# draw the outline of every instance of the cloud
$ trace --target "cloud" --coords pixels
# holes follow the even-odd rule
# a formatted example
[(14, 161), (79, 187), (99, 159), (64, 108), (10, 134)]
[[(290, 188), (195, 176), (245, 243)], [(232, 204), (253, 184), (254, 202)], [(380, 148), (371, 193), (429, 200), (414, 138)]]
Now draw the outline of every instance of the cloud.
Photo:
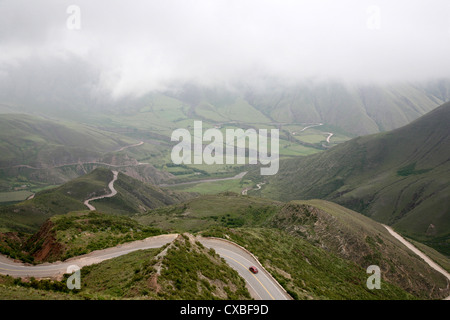
[[(398, 81), (431, 79), (450, 76), (450, 8), (446, 0), (417, 1), (313, 0), (297, 1), (281, 0), (213, 0), (121, 1), (117, 0), (77, 1), (45, 0), (36, 2), (17, 0), (2, 0), (0, 4), (0, 70), (12, 72), (29, 61), (56, 60), (70, 62), (72, 56), (82, 59), (98, 71), (97, 85), (115, 96), (130, 94), (140, 95), (150, 90), (163, 89), (175, 83), (191, 82), (206, 85), (215, 85), (255, 79), (267, 76), (290, 80), (310, 78), (337, 78), (349, 81)], [(67, 19), (71, 16), (66, 11), (70, 4), (80, 7), (80, 30), (67, 29)]]

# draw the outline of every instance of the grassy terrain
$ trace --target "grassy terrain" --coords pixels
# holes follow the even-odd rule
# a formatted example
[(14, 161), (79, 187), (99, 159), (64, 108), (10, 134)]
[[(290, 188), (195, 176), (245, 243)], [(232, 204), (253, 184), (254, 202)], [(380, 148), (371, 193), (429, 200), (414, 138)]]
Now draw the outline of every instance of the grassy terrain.
[(28, 191), (15, 191), (11, 192), (0, 192), (0, 202), (13, 202), (22, 201), (26, 199), (33, 194), (34, 193), (32, 193)]
[(64, 291), (65, 285), (63, 282), (51, 281), (40, 281), (36, 280), (22, 281), (19, 277), (19, 279), (6, 276), (0, 275), (0, 299), (3, 300), (78, 300), (83, 298), (68, 292), (67, 287)]
[(0, 234), (0, 252), (13, 258), (32, 263), (62, 261), (72, 257), (88, 253), (95, 250), (99, 250), (115, 246), (124, 243), (137, 240), (141, 240), (151, 236), (159, 235), (163, 232), (158, 229), (142, 225), (127, 217), (105, 214), (94, 211), (74, 212), (63, 215), (54, 216), (45, 222), (39, 230), (34, 235), (10, 233), (6, 234)]
[(137, 251), (93, 265), (81, 268), (81, 289), (70, 293), (65, 284), (67, 274), (62, 281), (25, 279), (27, 280), (14, 279), (10, 277), (0, 276), (0, 298), (5, 300), (22, 299), (44, 300), (87, 299), (114, 300), (118, 299), (185, 300), (208, 300), (221, 299), (244, 300), (251, 298), (245, 285), (245, 281), (212, 250), (207, 249), (193, 239), (186, 236), (181, 236), (172, 243), (162, 248), (142, 250)]
[(450, 120), (450, 104), (447, 103), (405, 127), (390, 132), (357, 138), (342, 144), (325, 152), (306, 157), (282, 161), (277, 175), (267, 178), (268, 182), (259, 193), (250, 193), (285, 201), (299, 199), (321, 198), (331, 200), (369, 216), (378, 221), (392, 225), (400, 232), (411, 238), (424, 243), (450, 256), (450, 220), (448, 206), (448, 196), (450, 189), (448, 178), (450, 141), (448, 133), (448, 124)]
[[(70, 181), (56, 188), (43, 190), (37, 193), (33, 199), (9, 206), (0, 207), (0, 231), (18, 231), (30, 233), (36, 232), (47, 219), (55, 215), (59, 215), (74, 211), (81, 211), (87, 209), (83, 202), (87, 199), (97, 196), (105, 195), (110, 193), (108, 186), (113, 177), (113, 173), (109, 170), (102, 168), (97, 168), (90, 173)], [(180, 202), (189, 198), (194, 195), (166, 190), (139, 181), (120, 172), (114, 186), (119, 193), (114, 197), (97, 200), (92, 203), (98, 210), (110, 213), (130, 215), (139, 212), (144, 212), (150, 209)]]
[(382, 281), (381, 290), (369, 290), (366, 286), (367, 274), (364, 269), (344, 259), (338, 257), (332, 253), (315, 246), (304, 240), (277, 229), (263, 228), (249, 228), (227, 229), (218, 228), (204, 234), (207, 235), (227, 237), (245, 247), (258, 257), (265, 267), (287, 291), (294, 299), (327, 299), (337, 300), (344, 299), (368, 299), (372, 300), (383, 299), (414, 299), (414, 297), (398, 287), (386, 281)]
[(203, 194), (216, 194), (229, 191), (230, 192), (241, 193), (243, 189), (253, 187), (253, 183), (251, 181), (242, 179), (242, 180), (237, 179), (233, 180), (228, 180), (209, 182), (196, 183), (186, 184), (175, 186), (169, 186), (168, 188), (172, 190), (184, 192), (189, 192)]
[(134, 213), (145, 212), (152, 209), (181, 202), (195, 196), (194, 194), (173, 191), (166, 189), (162, 189), (153, 185), (147, 184), (119, 172), (118, 179), (114, 186), (118, 192), (116, 196), (109, 198), (100, 199), (93, 202), (93, 205), (99, 210), (105, 212), (119, 214), (129, 215)]
[(88, 253), (95, 250), (100, 250), (120, 244), (132, 241), (145, 239), (145, 238), (161, 234), (161, 230), (141, 225), (134, 220), (127, 217), (103, 214), (95, 211), (88, 212), (76, 212), (61, 216), (52, 217), (50, 220), (54, 225), (55, 239), (64, 249), (60, 256), (52, 257), (52, 260), (64, 260), (76, 256)]
[[(55, 167), (66, 164), (77, 164), (82, 162), (97, 161), (105, 154), (115, 151), (124, 146), (136, 143), (134, 139), (114, 133), (106, 132), (96, 128), (72, 122), (51, 120), (24, 114), (5, 114), (0, 119), (0, 191), (8, 191), (20, 185), (31, 185), (42, 182), (55, 185), (54, 180), (73, 178), (80, 174), (73, 170), (69, 172), (58, 171)], [(21, 164), (23, 167), (13, 167)]]
[(109, 193), (108, 183), (112, 180), (113, 176), (112, 171), (100, 168), (87, 175), (82, 176), (56, 188), (44, 190), (36, 194), (34, 198), (14, 205), (0, 208), (0, 228), (4, 231), (20, 231), (30, 233), (36, 232), (47, 219), (54, 215), (67, 213), (71, 211), (85, 210), (87, 209), (83, 202), (85, 200), (92, 197)]
[[(445, 296), (440, 289), (436, 289), (435, 285), (441, 288), (446, 288), (447, 279), (432, 269), (418, 257), (413, 255), (387, 232), (385, 228), (369, 218), (331, 202), (320, 200), (311, 200), (307, 201), (294, 201), (289, 203), (276, 215), (270, 221), (270, 225), (323, 247), (343, 258), (352, 261), (364, 269), (371, 265), (378, 265), (383, 271), (383, 275), (391, 282), (422, 298), (441, 297)], [(438, 261), (449, 261), (443, 255), (436, 252), (433, 257)]]
[(179, 238), (165, 249), (152, 249), (135, 252), (94, 265), (84, 267), (81, 271), (82, 284), (81, 293), (97, 298), (134, 299), (161, 299), (166, 300), (177, 299), (246, 299), (250, 298), (243, 279), (232, 269), (212, 250), (208, 250), (198, 243), (185, 236)]
[[(52, 217), (48, 228), (44, 227), (30, 242), (37, 245), (31, 249), (38, 257), (41, 249), (50, 244), (52, 248), (60, 248), (57, 256), (65, 258), (158, 233), (157, 229), (181, 232), (198, 232), (205, 236), (217, 236), (227, 238), (245, 247), (253, 253), (295, 299), (438, 299), (448, 295), (445, 278), (430, 268), (416, 256), (410, 253), (379, 224), (369, 218), (331, 202), (319, 200), (297, 201), (286, 204), (262, 198), (256, 198), (229, 193), (218, 195), (207, 195), (192, 199), (182, 204), (154, 209), (147, 213), (134, 216), (133, 220), (127, 217), (101, 214), (96, 212), (81, 212)], [(83, 290), (76, 294), (78, 298), (103, 299), (240, 299), (248, 298), (246, 290), (242, 289), (242, 279), (236, 277), (213, 252), (204, 248), (188, 235), (183, 235), (162, 254), (162, 249), (136, 252), (81, 269)], [(382, 290), (369, 290), (366, 286), (367, 275), (366, 268), (374, 264), (380, 266), (382, 277)], [(434, 251), (432, 256), (439, 262), (445, 261), (445, 257)], [(49, 255), (46, 260), (51, 261), (57, 257)], [(45, 239), (40, 244), (38, 239)]]
[[(419, 258), (410, 253), (378, 223), (358, 213), (340, 206), (334, 203), (320, 200), (308, 201), (298, 201), (286, 204), (262, 198), (257, 198), (228, 193), (218, 195), (208, 195), (197, 198), (180, 205), (157, 209), (147, 214), (138, 215), (133, 218), (145, 225), (160, 228), (169, 232), (198, 232), (206, 235), (229, 236), (242, 245), (252, 245), (247, 248), (252, 252), (266, 252), (269, 246), (273, 252), (279, 250), (278, 245), (280, 241), (294, 248), (301, 245), (315, 247), (323, 256), (333, 255), (338, 259), (364, 270), (370, 265), (379, 265), (382, 270), (384, 280), (422, 299), (442, 298), (446, 293), (438, 288), (447, 288), (445, 277), (433, 270)], [(283, 252), (284, 258), (276, 257), (268, 258), (268, 266), (275, 261), (280, 261), (279, 273), (298, 264), (293, 249)], [(442, 255), (434, 251), (434, 258), (439, 262), (449, 261)], [(231, 235), (245, 233), (249, 238), (244, 240)], [(259, 240), (260, 238), (271, 239), (271, 244)], [(326, 269), (331, 268), (331, 264), (321, 266)], [(297, 286), (292, 284), (290, 290)], [(309, 255), (305, 255), (306, 259), (310, 259)], [(298, 293), (299, 297), (307, 297)], [(338, 272), (333, 269), (328, 272)], [(364, 294), (360, 297), (370, 297)], [(330, 285), (323, 285), (324, 289)], [(330, 295), (337, 295), (337, 291)]]
[(156, 209), (146, 214), (142, 214), (132, 217), (140, 223), (172, 232), (197, 232), (215, 226), (219, 226), (238, 227), (246, 225), (260, 225), (280, 207), (281, 203), (275, 202), (271, 200), (254, 198), (249, 197), (229, 192), (217, 195), (205, 195), (201, 197), (190, 200), (182, 204)]

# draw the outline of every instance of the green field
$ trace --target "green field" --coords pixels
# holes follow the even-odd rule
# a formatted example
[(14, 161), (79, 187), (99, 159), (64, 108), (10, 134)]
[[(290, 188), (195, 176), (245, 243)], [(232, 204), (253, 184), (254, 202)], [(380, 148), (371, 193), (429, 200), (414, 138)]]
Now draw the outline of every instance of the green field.
[(16, 191), (14, 192), (0, 192), (0, 202), (13, 202), (22, 201), (26, 199), (34, 193), (27, 191)]
[(249, 181), (236, 179), (232, 180), (227, 180), (211, 182), (193, 183), (169, 187), (172, 190), (180, 191), (185, 192), (192, 192), (202, 194), (215, 194), (228, 191), (232, 192), (241, 193), (242, 190), (253, 186), (253, 183)]

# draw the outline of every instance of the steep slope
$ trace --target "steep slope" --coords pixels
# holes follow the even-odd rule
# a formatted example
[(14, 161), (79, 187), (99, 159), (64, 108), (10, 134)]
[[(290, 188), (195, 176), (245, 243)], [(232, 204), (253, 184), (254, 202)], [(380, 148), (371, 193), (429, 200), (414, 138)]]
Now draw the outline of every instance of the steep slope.
[(385, 84), (350, 84), (337, 80), (320, 81), (308, 80), (293, 82), (288, 82), (268, 77), (251, 84), (239, 83), (230, 83), (230, 87), (205, 87), (187, 84), (182, 87), (176, 86), (164, 93), (150, 93), (139, 98), (128, 96), (121, 99), (113, 100), (105, 96), (92, 97), (92, 93), (82, 84), (66, 86), (66, 84), (54, 83), (63, 87), (53, 91), (51, 95), (41, 95), (44, 91), (29, 87), (28, 78), (24, 77), (24, 81), (1, 83), (5, 89), (0, 94), (0, 112), (7, 112), (11, 109), (29, 112), (38, 112), (46, 115), (63, 119), (73, 119), (85, 123), (95, 123), (113, 127), (132, 116), (132, 121), (127, 121), (127, 126), (139, 128), (142, 112), (151, 112), (152, 116), (147, 119), (145, 128), (148, 129), (150, 121), (154, 133), (165, 133), (179, 127), (179, 121), (189, 118), (208, 120), (214, 122), (266, 123), (270, 122), (287, 123), (325, 123), (336, 127), (353, 136), (391, 130), (407, 124), (450, 99), (450, 79), (441, 79), (425, 82), (413, 83), (409, 82)]
[(268, 197), (284, 200), (321, 198), (330, 200), (365, 214), (378, 221), (389, 224), (410, 237), (424, 242), (449, 255), (450, 251), (450, 216), (448, 195), (450, 191), (449, 175), (450, 171), (450, 103), (446, 103), (408, 125), (393, 131), (354, 139), (322, 153), (302, 158), (292, 159), (282, 162), (278, 174), (268, 179), (268, 184), (264, 185), (262, 194)]
[(447, 279), (433, 270), (419, 256), (411, 255), (408, 249), (392, 237), (383, 226), (369, 218), (331, 202), (320, 200), (311, 200), (307, 201), (293, 201), (284, 206), (280, 212), (271, 219), (270, 225), (285, 231), (291, 235), (305, 239), (347, 260), (352, 261), (364, 269), (371, 265), (379, 266), (384, 278), (413, 294), (422, 298), (447, 297), (450, 292), (447, 286)]
[[(267, 79), (258, 85), (242, 85), (233, 91), (228, 91), (224, 88), (206, 88), (191, 86), (185, 86), (183, 90), (178, 90), (174, 97), (190, 105), (197, 117), (218, 122), (227, 122), (232, 121), (248, 123), (265, 123), (269, 120), (276, 123), (324, 123), (335, 127), (353, 136), (375, 133), (395, 129), (407, 124), (435, 108), (450, 99), (450, 79), (437, 80), (426, 83), (398, 83), (389, 85), (365, 84), (348, 84), (344, 82), (330, 80), (326, 81), (303, 81), (289, 84), (275, 79)], [(229, 113), (230, 108), (237, 105), (241, 105), (239, 112)]]

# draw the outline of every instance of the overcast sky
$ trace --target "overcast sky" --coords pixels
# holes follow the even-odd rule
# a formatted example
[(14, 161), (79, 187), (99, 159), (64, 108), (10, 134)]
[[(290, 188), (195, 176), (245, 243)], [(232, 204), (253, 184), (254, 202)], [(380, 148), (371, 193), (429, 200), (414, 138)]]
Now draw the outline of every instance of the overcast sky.
[[(0, 0), (0, 77), (7, 77), (11, 73), (31, 64), (70, 64), (74, 60), (86, 62), (85, 67), (94, 68), (100, 74), (95, 84), (117, 96), (130, 93), (141, 94), (154, 89), (162, 89), (174, 82), (193, 82), (201, 84), (219, 84), (245, 79), (250, 80), (268, 76), (291, 80), (310, 78), (336, 78), (354, 81), (387, 81), (424, 80), (440, 77), (450, 77), (450, 4), (448, 0), (405, 1), (325, 0), (294, 1), (280, 0), (141, 0), (71, 0)], [(70, 5), (75, 5), (75, 11), (68, 10)], [(71, 77), (69, 70), (63, 76)]]

